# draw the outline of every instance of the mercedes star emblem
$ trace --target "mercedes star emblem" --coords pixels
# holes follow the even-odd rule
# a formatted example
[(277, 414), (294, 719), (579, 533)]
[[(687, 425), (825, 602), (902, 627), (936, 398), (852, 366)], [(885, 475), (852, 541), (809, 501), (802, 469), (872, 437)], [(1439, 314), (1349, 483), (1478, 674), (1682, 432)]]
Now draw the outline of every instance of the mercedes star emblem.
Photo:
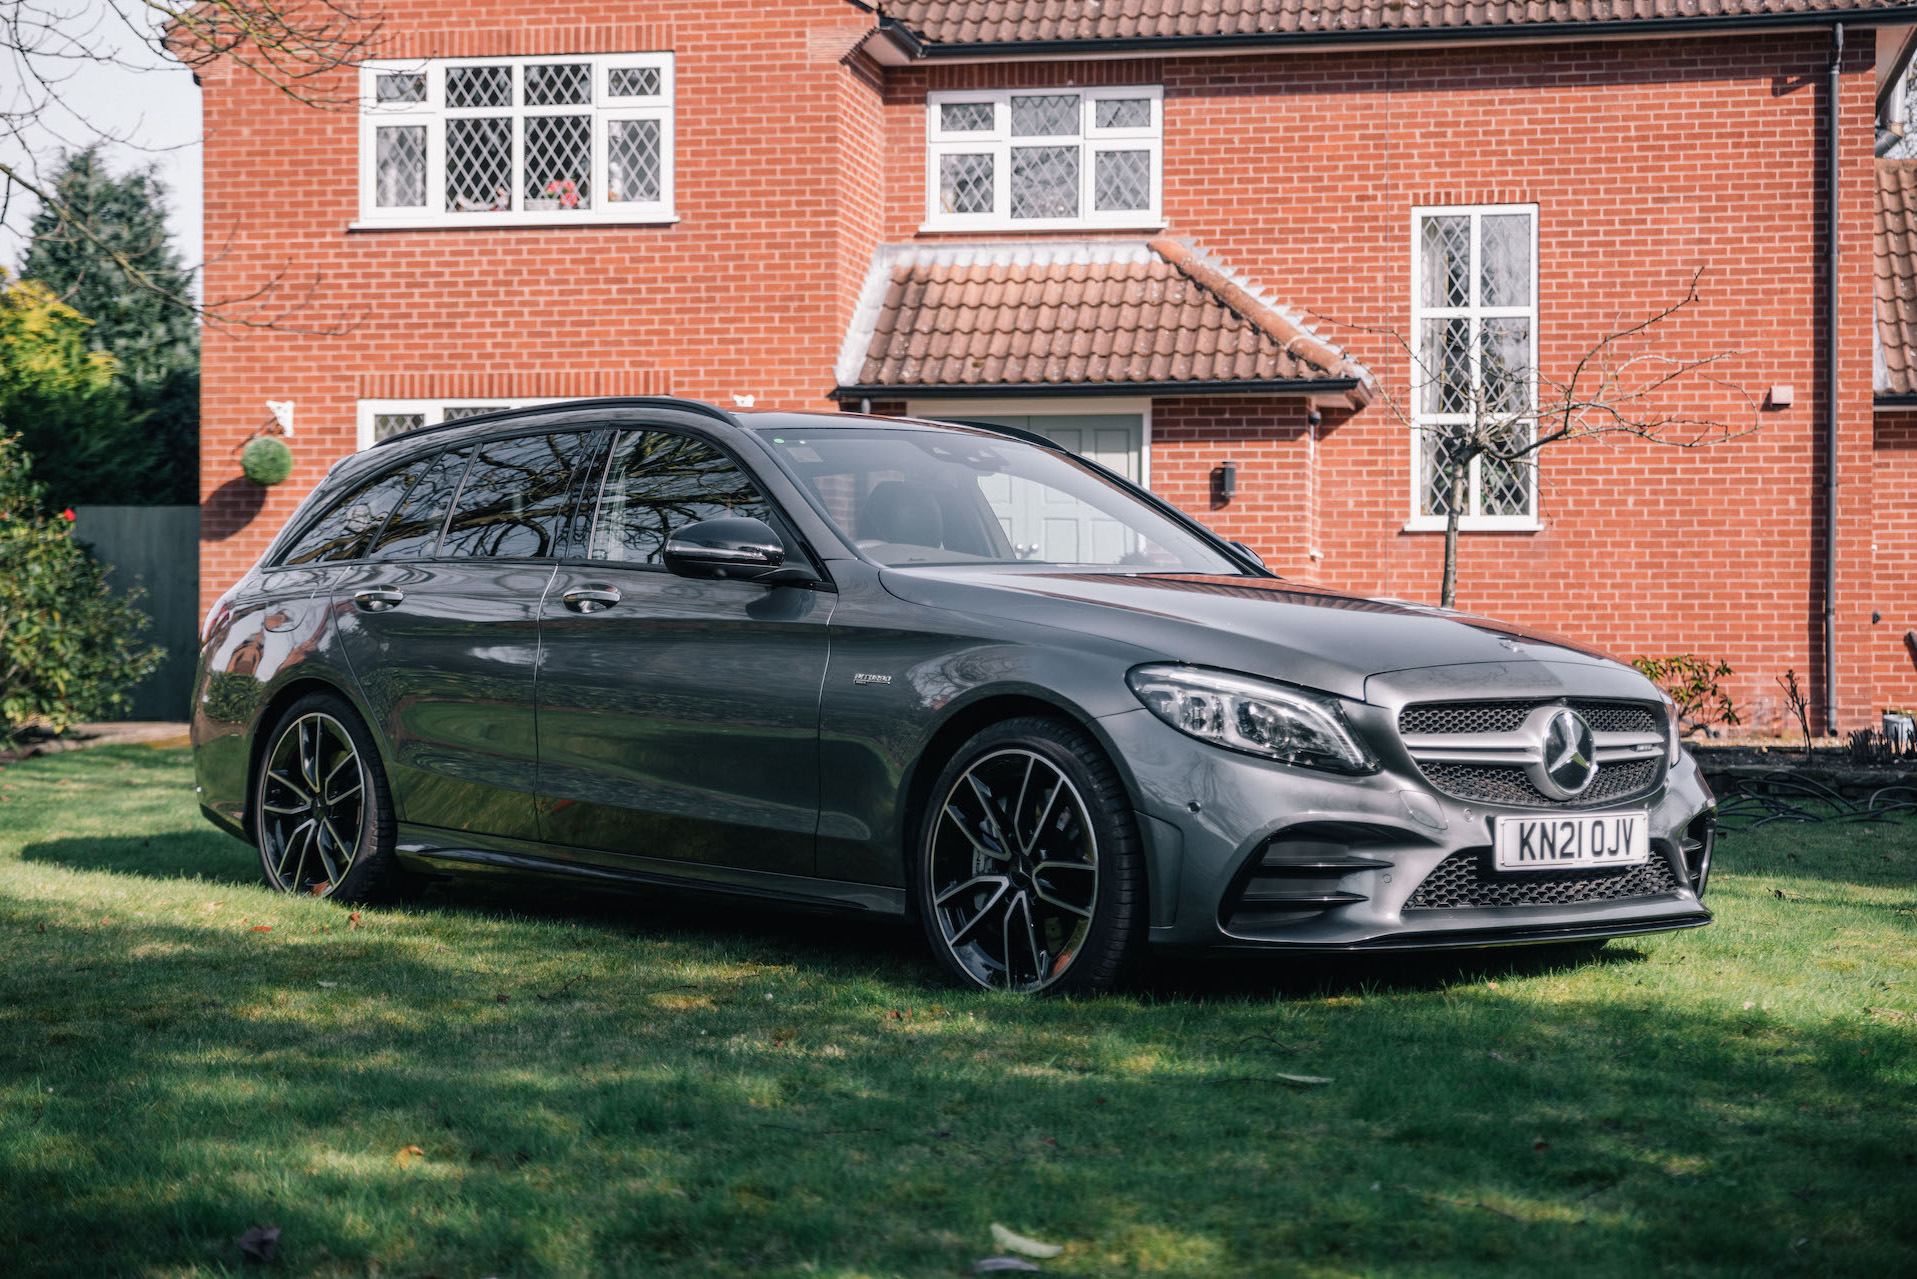
[(1542, 748), (1542, 766), (1539, 779), (1546, 793), (1557, 799), (1568, 800), (1582, 794), (1590, 787), (1597, 773), (1594, 733), (1588, 721), (1575, 710), (1564, 708), (1558, 710), (1545, 722)]

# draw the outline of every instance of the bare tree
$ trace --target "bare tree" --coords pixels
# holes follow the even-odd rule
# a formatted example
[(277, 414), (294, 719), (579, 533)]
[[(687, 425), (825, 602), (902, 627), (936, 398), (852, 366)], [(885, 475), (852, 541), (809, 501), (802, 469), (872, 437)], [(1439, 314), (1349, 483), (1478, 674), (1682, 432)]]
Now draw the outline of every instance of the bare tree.
[[(1552, 446), (1621, 435), (1668, 447), (1692, 449), (1736, 439), (1759, 429), (1758, 401), (1743, 388), (1714, 374), (1717, 367), (1743, 353), (1733, 349), (1684, 356), (1660, 349), (1675, 319), (1700, 303), (1704, 267), (1696, 269), (1682, 298), (1640, 321), (1620, 321), (1574, 361), (1567, 374), (1555, 377), (1537, 366), (1534, 336), (1527, 327), (1498, 328), (1496, 321), (1447, 320), (1410, 341), (1398, 330), (1326, 319), (1327, 323), (1384, 338), (1407, 358), (1411, 377), (1397, 388), (1380, 376), (1375, 387), (1391, 415), (1417, 432), (1426, 469), (1421, 478), (1424, 508), (1446, 518), (1440, 606), (1454, 607), (1460, 518), (1468, 505), (1474, 465), (1481, 488), (1528, 496), (1534, 487), (1537, 455)], [(1749, 422), (1733, 422), (1687, 412), (1682, 395), (1692, 382), (1707, 382), (1750, 408)]]
[(85, 208), (41, 172), (35, 153), (50, 141), (65, 154), (106, 144), (137, 145), (131, 130), (106, 128), (76, 83), (89, 68), (109, 67), (135, 74), (171, 61), (197, 70), (221, 60), (312, 109), (357, 111), (355, 94), (341, 91), (341, 73), (364, 57), (381, 32), (382, 15), (349, 0), (8, 0), (0, 5), (0, 84), (11, 84), (0, 91), (0, 223), (25, 234), (25, 221), (40, 212), (41, 234), (88, 245), (123, 276), (130, 289), (155, 295), (210, 322), (237, 327), (337, 333), (350, 324), (312, 324), (304, 314), (312, 302), (317, 279), (296, 282), (285, 265), (237, 296), (202, 300), (158, 275), (93, 226)]

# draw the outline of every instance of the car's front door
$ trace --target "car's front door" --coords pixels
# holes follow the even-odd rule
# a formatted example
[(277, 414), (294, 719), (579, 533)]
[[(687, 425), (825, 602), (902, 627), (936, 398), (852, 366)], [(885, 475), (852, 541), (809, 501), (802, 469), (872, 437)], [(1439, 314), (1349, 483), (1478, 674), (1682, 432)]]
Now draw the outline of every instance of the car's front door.
[(400, 819), (410, 824), (531, 840), (537, 838), (534, 704), (539, 610), (570, 527), (567, 523), (599, 433), (574, 430), (487, 441), (449, 452), (430, 464), (384, 526), (362, 562), (348, 570), (334, 589), (337, 628), (367, 704), (389, 748), (389, 774)]
[(542, 608), (538, 719), (542, 837), (545, 842), (621, 854), (804, 875), (812, 874), (818, 806), (818, 709), (834, 595), (826, 590), (678, 577), (664, 569), (662, 552), (669, 532), (703, 519), (745, 514), (772, 522), (796, 555), (795, 541), (752, 479), (717, 445), (697, 435), (651, 427), (621, 431), (610, 450), (587, 554), (560, 567)]

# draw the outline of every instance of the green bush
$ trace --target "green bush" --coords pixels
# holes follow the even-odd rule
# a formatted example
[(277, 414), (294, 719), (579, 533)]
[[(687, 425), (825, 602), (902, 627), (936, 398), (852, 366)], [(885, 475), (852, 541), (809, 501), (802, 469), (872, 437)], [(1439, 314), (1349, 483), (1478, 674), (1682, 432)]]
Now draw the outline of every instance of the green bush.
[(1631, 665), (1662, 688), (1676, 703), (1681, 724), (1686, 731), (1719, 723), (1736, 726), (1742, 723), (1733, 703), (1718, 681), (1735, 674), (1727, 662), (1711, 662), (1688, 653), (1663, 658), (1641, 657), (1632, 660)]
[(293, 468), (294, 458), (290, 446), (277, 436), (261, 436), (248, 441), (241, 451), (241, 463), (243, 472), (248, 479), (261, 486), (277, 485), (289, 477)]
[(72, 535), (72, 511), (48, 514), (41, 507), (41, 488), (29, 478), (30, 460), (16, 438), (0, 433), (0, 738), (9, 738), (30, 725), (57, 731), (75, 722), (110, 714), (125, 704), (127, 691), (156, 668), (165, 653), (141, 642), (151, 620), (134, 605), (139, 593), (117, 594), (106, 586), (104, 568)]

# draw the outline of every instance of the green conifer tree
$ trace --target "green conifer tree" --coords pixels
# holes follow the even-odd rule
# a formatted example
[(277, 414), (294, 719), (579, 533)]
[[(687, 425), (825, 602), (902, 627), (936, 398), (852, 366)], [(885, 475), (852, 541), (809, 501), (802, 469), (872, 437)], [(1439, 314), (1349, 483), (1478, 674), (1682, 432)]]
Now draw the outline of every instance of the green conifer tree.
[[(182, 301), (191, 296), (192, 276), (166, 238), (164, 186), (149, 170), (113, 177), (96, 148), (67, 155), (54, 182), (61, 208), (45, 207), (36, 214), (19, 275), (46, 285), (57, 297), (92, 322), (87, 341), (92, 349), (113, 356), (116, 380), (125, 393), (128, 431), (112, 433), (119, 464), (104, 472), (96, 465), (102, 441), (78, 436), (89, 423), (14, 423), (29, 439), (41, 479), (58, 503), (189, 504), (198, 500), (199, 333), (196, 317)], [(130, 283), (113, 252), (131, 262), (145, 278), (145, 288)]]

